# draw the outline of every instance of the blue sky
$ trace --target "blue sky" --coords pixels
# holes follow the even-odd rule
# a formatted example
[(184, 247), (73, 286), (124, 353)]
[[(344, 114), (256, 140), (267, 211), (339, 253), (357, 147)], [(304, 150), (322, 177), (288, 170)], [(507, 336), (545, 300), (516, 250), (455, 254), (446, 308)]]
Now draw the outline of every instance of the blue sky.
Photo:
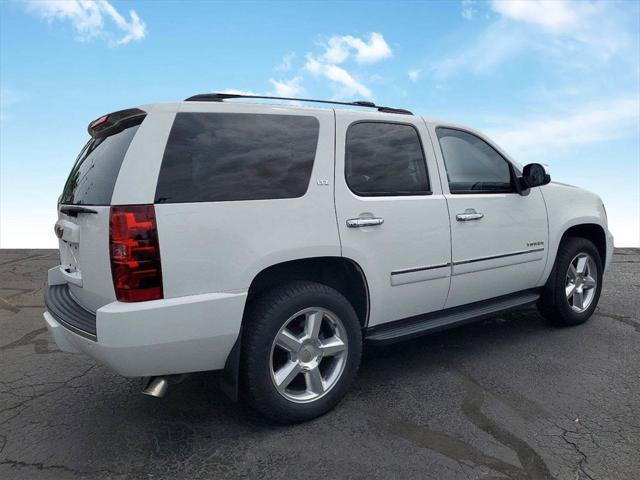
[(183, 99), (192, 94), (226, 90), (348, 100), (368, 98), (385, 105), (405, 107), (423, 115), (468, 124), (486, 132), (523, 164), (532, 161), (549, 163), (553, 179), (591, 189), (603, 197), (617, 246), (640, 246), (640, 3), (636, 1), (609, 2), (517, 1), (370, 2), (218, 3), (200, 1), (126, 2), (100, 0), (92, 3), (73, 1), (0, 1), (0, 246), (4, 248), (56, 247), (53, 228), (57, 198), (78, 151), (87, 140), (86, 124), (102, 114), (145, 103)]

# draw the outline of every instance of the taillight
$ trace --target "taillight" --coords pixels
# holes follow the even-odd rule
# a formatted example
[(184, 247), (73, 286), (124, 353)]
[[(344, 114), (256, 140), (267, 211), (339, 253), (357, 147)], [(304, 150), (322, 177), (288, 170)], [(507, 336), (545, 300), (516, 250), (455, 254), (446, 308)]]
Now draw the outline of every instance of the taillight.
[(154, 205), (131, 205), (129, 206), (112, 206), (110, 210), (110, 252), (112, 276), (117, 299), (124, 302), (134, 302), (159, 299), (163, 298), (162, 276), (160, 254)]

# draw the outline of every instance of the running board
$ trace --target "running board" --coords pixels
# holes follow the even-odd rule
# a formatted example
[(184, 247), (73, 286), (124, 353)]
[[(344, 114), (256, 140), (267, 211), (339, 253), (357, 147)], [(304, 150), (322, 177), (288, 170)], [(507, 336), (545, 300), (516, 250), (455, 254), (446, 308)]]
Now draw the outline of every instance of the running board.
[(439, 331), (483, 319), (505, 311), (534, 304), (540, 297), (540, 292), (536, 290), (527, 290), (492, 299), (412, 317), (368, 328), (365, 332), (365, 340), (371, 343), (379, 344), (386, 344)]

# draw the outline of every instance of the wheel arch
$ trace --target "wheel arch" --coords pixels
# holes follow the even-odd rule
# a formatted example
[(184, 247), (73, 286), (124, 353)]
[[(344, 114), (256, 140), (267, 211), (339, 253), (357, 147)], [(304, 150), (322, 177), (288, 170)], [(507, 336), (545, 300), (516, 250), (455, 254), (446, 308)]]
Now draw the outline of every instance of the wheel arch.
[[(570, 239), (584, 239), (589, 241), (593, 244), (601, 258), (601, 275), (604, 275), (604, 271), (608, 246), (606, 232), (603, 226), (597, 223), (586, 222), (584, 223), (578, 223), (566, 228), (559, 239), (553, 260), (553, 266), (547, 279), (542, 289), (542, 293), (539, 303), (539, 307), (544, 316), (553, 320), (559, 315), (555, 309), (557, 305), (556, 290), (563, 277), (558, 278), (557, 272), (558, 266), (558, 256), (563, 243)], [(564, 323), (571, 325), (578, 323)]]
[(222, 388), (225, 393), (234, 400), (238, 398), (239, 374), (242, 345), (241, 346), (242, 332), (246, 325), (247, 315), (253, 301), (272, 286), (298, 280), (314, 281), (331, 287), (343, 294), (353, 307), (363, 328), (367, 327), (370, 307), (368, 282), (363, 270), (357, 262), (347, 257), (331, 256), (321, 256), (303, 258), (276, 263), (266, 267), (255, 275), (249, 287), (239, 334), (237, 339), (227, 359), (222, 380)]
[[(606, 233), (601, 225), (594, 223), (581, 223), (570, 227), (565, 230), (560, 240), (559, 244), (562, 244), (568, 237), (580, 237), (591, 241), (596, 247), (601, 258), (601, 261), (603, 265), (605, 264), (607, 252), (607, 246)], [(556, 258), (557, 256), (557, 250), (556, 252)]]
[(600, 224), (592, 222), (584, 222), (566, 226), (556, 245), (553, 257), (553, 262), (552, 267), (546, 277), (543, 289), (545, 298), (554, 298), (547, 292), (555, 290), (556, 268), (557, 257), (561, 245), (568, 238), (575, 237), (584, 238), (593, 242), (601, 257), (603, 268), (606, 261), (607, 249), (607, 243), (605, 230)]
[(273, 285), (298, 280), (313, 281), (324, 284), (335, 289), (344, 295), (354, 308), (362, 326), (367, 327), (369, 311), (369, 293), (368, 284), (364, 272), (357, 262), (347, 257), (323, 256), (304, 258), (281, 262), (268, 266), (258, 273), (253, 279), (248, 290), (247, 302), (245, 308), (245, 315), (250, 302)]

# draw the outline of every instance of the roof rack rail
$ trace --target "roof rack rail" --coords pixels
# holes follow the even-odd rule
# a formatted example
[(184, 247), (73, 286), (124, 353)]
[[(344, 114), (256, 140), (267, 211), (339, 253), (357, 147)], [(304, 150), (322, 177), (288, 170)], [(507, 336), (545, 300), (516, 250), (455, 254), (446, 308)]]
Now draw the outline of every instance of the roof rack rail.
[(227, 99), (242, 98), (259, 99), (282, 100), (319, 103), (375, 108), (380, 112), (413, 115), (411, 111), (404, 109), (383, 106), (379, 106), (372, 102), (366, 101), (345, 102), (324, 100), (296, 98), (271, 96), (249, 95), (230, 93), (208, 93), (195, 95), (185, 99), (185, 101), (209, 101), (220, 102)]

